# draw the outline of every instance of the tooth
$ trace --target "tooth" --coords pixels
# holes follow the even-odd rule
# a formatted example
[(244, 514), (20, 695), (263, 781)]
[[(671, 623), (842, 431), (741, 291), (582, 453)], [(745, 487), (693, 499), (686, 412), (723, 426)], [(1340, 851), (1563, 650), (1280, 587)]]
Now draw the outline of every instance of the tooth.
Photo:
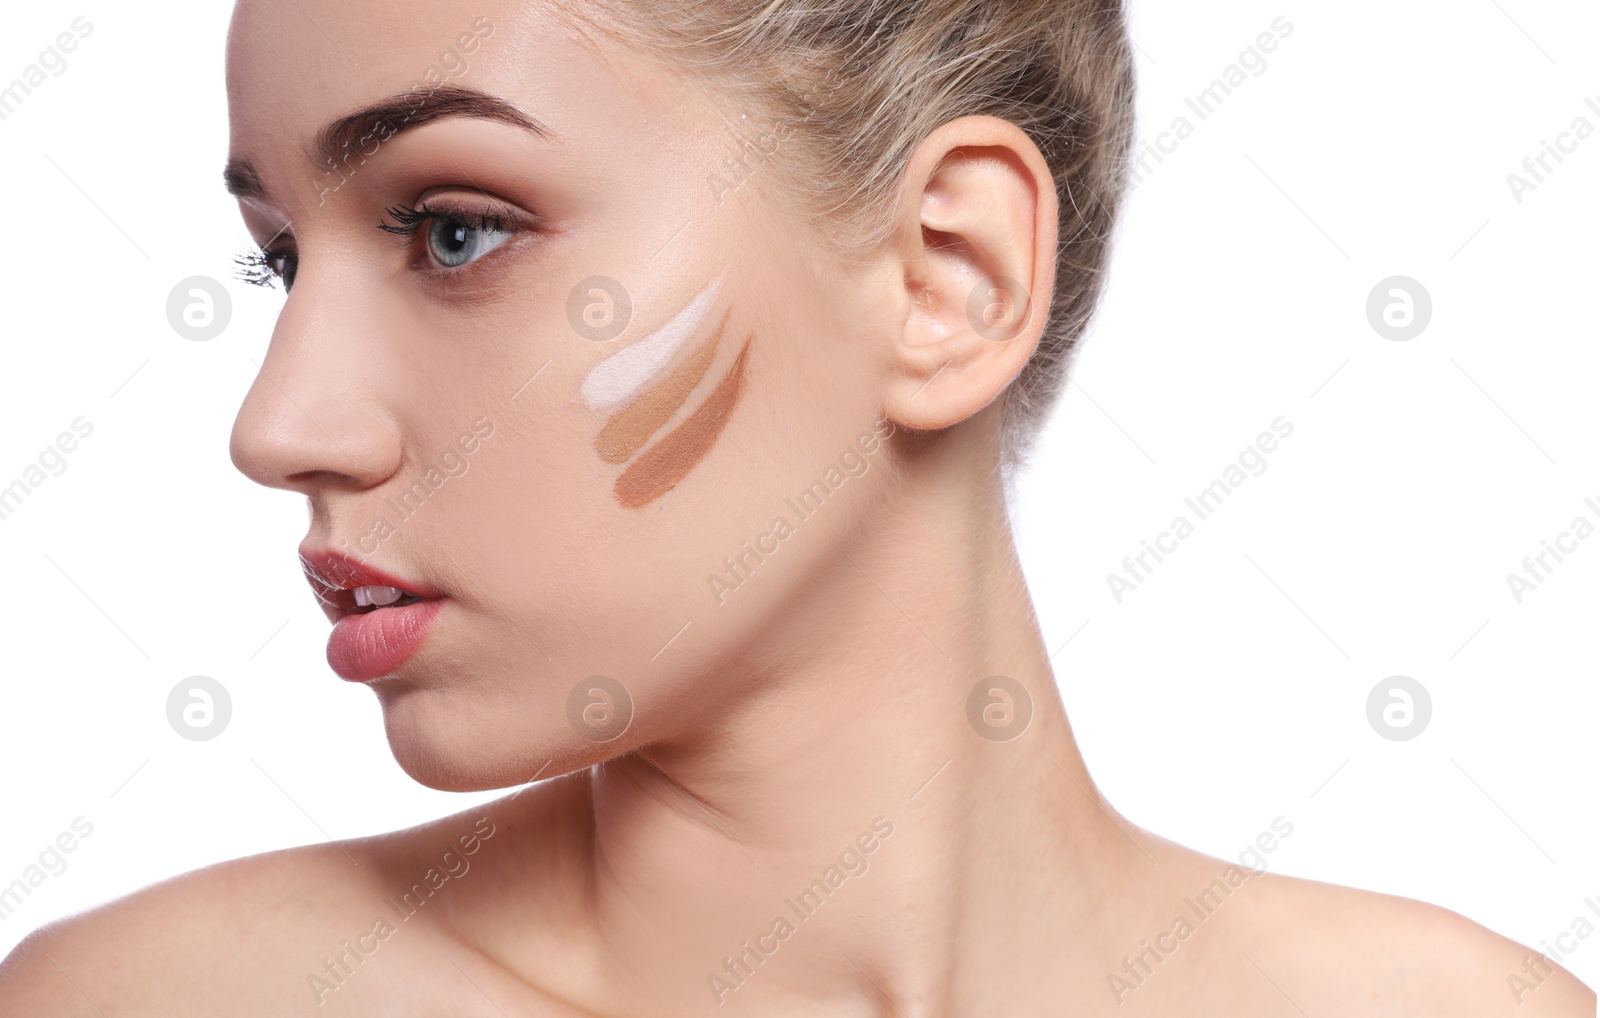
[(404, 592), (397, 588), (390, 586), (374, 586), (369, 588), (369, 595), (372, 604), (380, 606), (389, 606), (404, 597)]
[(372, 606), (372, 601), (369, 594), (370, 587), (358, 587), (353, 590), (356, 605), (361, 607)]

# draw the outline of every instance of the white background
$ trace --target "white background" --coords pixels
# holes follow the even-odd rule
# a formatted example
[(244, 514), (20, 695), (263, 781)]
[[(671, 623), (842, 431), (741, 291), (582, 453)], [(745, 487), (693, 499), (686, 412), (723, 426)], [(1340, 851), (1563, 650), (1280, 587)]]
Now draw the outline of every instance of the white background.
[[(1592, 4), (1532, 0), (1320, 3), (1144, 1), (1133, 14), (1145, 139), (1187, 114), (1195, 130), (1130, 197), (1104, 303), (1065, 399), (1017, 496), (1019, 541), (1073, 724), (1101, 788), (1134, 821), (1203, 851), (1232, 858), (1280, 815), (1295, 826), (1269, 861), (1272, 870), (1434, 901), (1536, 948), (1566, 931), (1600, 890), (1595, 794), (1600, 710), (1593, 651), (1600, 539), (1589, 539), (1519, 605), (1505, 579), (1598, 500), (1595, 300), (1599, 134), (1518, 203), (1505, 178), (1581, 114), (1600, 130), (1600, 15)], [(372, 693), (337, 680), (322, 659), (327, 629), (292, 558), (306, 521), (300, 499), (253, 486), (228, 463), (228, 429), (263, 354), (280, 296), (232, 280), (232, 256), (249, 242), (219, 177), (226, 150), (222, 3), (67, 4), (8, 6), (0, 36), (0, 82), (18, 73), (80, 14), (95, 25), (75, 54), (0, 124), (0, 190), (11, 208), (0, 256), (0, 487), (10, 482), (80, 414), (95, 431), (0, 529), (0, 616), (6, 665), (0, 702), (0, 884), (9, 883), (78, 815), (95, 825), (68, 862), (0, 925), (0, 954), (42, 923), (188, 869), (269, 849), (402, 827), (503, 794), (452, 795), (419, 788), (393, 763)], [(1158, 533), (1280, 414), (1295, 433), (1121, 605), (1105, 579)], [(198, 273), (229, 281), (235, 319), (219, 340), (189, 343), (168, 327), (164, 302), (176, 281)], [(176, 737), (165, 717), (168, 690), (190, 674), (216, 676), (231, 693), (234, 717), (222, 738), (197, 744)], [(1420, 280), (1435, 304), (1428, 330), (1409, 342), (1388, 341), (1367, 323), (1368, 292), (1394, 274)], [(1411, 742), (1382, 739), (1367, 722), (1367, 694), (1390, 675), (1415, 677), (1432, 695), (1432, 722)], [(1294, 32), (1203, 122), (1184, 106), (1281, 15)], [(1600, 936), (1564, 959), (1585, 982), (1600, 987)]]

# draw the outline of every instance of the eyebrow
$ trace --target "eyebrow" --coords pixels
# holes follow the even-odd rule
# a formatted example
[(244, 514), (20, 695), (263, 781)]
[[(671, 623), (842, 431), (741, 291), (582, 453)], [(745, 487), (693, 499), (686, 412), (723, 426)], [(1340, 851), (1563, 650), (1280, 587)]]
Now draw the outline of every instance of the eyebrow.
[[(490, 120), (521, 128), (548, 140), (555, 136), (549, 128), (504, 99), (469, 87), (449, 84), (437, 86), (419, 97), (415, 91), (400, 93), (356, 109), (325, 124), (306, 151), (307, 158), (318, 171), (334, 170), (353, 155), (362, 160), (375, 153), (363, 153), (361, 147), (389, 140), (401, 133), (445, 118), (462, 117)], [(222, 173), (227, 191), (236, 198), (264, 200), (268, 199), (258, 172), (248, 160), (230, 158)]]

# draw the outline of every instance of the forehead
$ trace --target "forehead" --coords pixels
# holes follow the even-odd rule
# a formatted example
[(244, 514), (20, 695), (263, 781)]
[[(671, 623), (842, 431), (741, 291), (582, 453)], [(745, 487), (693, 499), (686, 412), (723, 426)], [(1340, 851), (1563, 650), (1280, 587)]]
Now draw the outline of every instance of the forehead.
[(615, 143), (647, 125), (668, 119), (685, 105), (664, 67), (606, 36), (579, 30), (544, 4), (516, 0), (459, 5), (441, 0), (240, 0), (235, 10), (227, 44), (227, 83), (233, 151), (252, 159), (306, 152), (321, 127), (347, 112), (392, 96), (425, 94), (447, 85), (465, 86), (500, 97), (550, 129), (551, 138)]

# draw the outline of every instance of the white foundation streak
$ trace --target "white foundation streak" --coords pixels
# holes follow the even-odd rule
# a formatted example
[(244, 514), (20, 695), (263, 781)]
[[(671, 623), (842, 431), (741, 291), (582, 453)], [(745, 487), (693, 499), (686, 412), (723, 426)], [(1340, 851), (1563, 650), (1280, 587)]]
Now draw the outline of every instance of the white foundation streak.
[(709, 315), (723, 280), (718, 277), (679, 314), (655, 333), (605, 359), (592, 370), (581, 387), (581, 394), (593, 410), (608, 410), (626, 403), (640, 392), (699, 330)]

